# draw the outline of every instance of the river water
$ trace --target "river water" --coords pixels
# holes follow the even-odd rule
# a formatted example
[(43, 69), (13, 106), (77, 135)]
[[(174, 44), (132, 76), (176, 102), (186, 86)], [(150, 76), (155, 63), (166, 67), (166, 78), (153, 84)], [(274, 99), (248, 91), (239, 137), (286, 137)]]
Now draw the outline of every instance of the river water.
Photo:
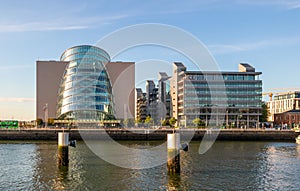
[[(181, 153), (181, 173), (174, 175), (168, 175), (166, 164), (160, 165), (154, 168), (139, 170), (128, 169), (115, 166), (104, 161), (97, 156), (86, 146), (84, 142), (77, 142), (77, 148), (69, 148), (70, 158), (70, 163), (68, 168), (59, 168), (57, 165), (57, 142), (0, 142), (0, 190), (118, 190), (300, 190), (300, 146), (294, 143), (282, 142), (239, 142), (221, 141), (215, 143), (211, 149), (206, 153), (202, 155), (198, 154), (198, 150), (200, 142), (190, 142), (190, 151)], [(125, 141), (121, 144), (133, 147), (138, 147), (143, 144), (154, 145), (159, 144), (159, 142), (137, 142)]]

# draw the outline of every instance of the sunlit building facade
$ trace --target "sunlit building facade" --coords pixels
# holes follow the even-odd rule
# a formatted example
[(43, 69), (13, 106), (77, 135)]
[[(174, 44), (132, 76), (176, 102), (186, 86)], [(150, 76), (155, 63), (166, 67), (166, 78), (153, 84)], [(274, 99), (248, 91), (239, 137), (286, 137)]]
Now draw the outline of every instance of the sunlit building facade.
[(59, 88), (59, 92), (57, 102), (57, 110), (56, 117), (59, 119), (94, 119), (101, 120), (109, 116), (113, 115), (113, 107), (112, 86), (107, 72), (105, 69), (105, 65), (111, 60), (107, 52), (97, 47), (86, 45), (81, 46), (77, 46), (67, 49), (62, 55), (60, 61), (70, 62), (69, 63), (62, 77), (62, 80)]
[(183, 127), (194, 126), (193, 121), (194, 119), (199, 118), (204, 121), (206, 126), (214, 126), (243, 127), (258, 127), (259, 121), (259, 117), (261, 114), (262, 82), (259, 78), (260, 72), (255, 72), (255, 68), (254, 68), (248, 64), (239, 64), (239, 72), (199, 71), (187, 71), (186, 67), (181, 63), (174, 63), (173, 68), (173, 76), (171, 82), (171, 93), (172, 99), (173, 115), (177, 120), (177, 125)]
[(279, 114), (290, 111), (295, 110), (300, 110), (300, 93), (299, 91), (295, 91), (295, 92), (282, 93), (274, 96), (274, 100), (272, 100), (267, 103), (269, 112), (268, 121), (277, 121), (273, 118), (275, 114)]

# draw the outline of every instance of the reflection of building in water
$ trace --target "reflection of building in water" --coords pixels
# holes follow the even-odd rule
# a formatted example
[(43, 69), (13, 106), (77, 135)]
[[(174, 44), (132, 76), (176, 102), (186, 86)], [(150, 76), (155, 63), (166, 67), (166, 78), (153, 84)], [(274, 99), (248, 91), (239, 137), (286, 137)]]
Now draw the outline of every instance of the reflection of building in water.
[(166, 190), (181, 190), (182, 185), (181, 184), (181, 178), (180, 174), (169, 174), (168, 177), (168, 182), (167, 187), (168, 189)]

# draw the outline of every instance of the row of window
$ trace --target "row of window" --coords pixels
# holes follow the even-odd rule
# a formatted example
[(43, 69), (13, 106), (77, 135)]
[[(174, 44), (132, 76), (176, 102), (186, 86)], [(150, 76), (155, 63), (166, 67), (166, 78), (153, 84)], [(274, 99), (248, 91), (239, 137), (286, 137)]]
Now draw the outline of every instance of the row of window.
[(106, 74), (102, 74), (102, 73), (100, 74), (78, 74), (65, 77), (65, 82), (69, 82), (80, 83), (80, 81), (84, 80), (88, 80), (91, 83), (98, 83), (99, 80), (105, 82), (109, 82), (109, 80)]
[(61, 113), (66, 113), (70, 111), (81, 110), (96, 110), (105, 111), (105, 105), (91, 105), (85, 104), (81, 105), (77, 104), (71, 104), (73, 105), (69, 105), (63, 106), (61, 108)]
[(261, 88), (262, 86), (262, 84), (260, 83), (240, 83), (236, 82), (230, 83), (197, 83), (192, 83), (186, 82), (185, 85), (185, 87), (202, 88), (214, 88), (219, 87), (224, 89), (225, 88)]
[[(235, 107), (239, 107), (250, 108), (250, 107), (259, 108), (261, 107), (261, 104), (257, 103), (235, 103)], [(206, 103), (186, 103), (185, 102), (184, 107), (207, 107), (208, 104)], [(217, 103), (219, 104), (214, 104), (214, 107), (231, 107), (231, 104), (225, 104), (227, 103), (221, 104), (223, 103)]]
[(193, 80), (208, 80), (206, 81), (215, 80), (235, 80), (246, 81), (255, 80), (255, 75), (233, 74), (202, 74), (199, 74), (195, 75), (190, 75), (189, 74), (188, 79)]
[(195, 95), (199, 94), (214, 95), (219, 95), (217, 94), (223, 95), (227, 94), (228, 95), (260, 95), (262, 94), (262, 92), (258, 90), (250, 90), (252, 91), (245, 89), (239, 90), (235, 89), (231, 90), (226, 90), (226, 92), (219, 90), (210, 90), (212, 91), (205, 89), (188, 89), (184, 92), (187, 94), (191, 94)]
[(184, 97), (184, 101), (193, 101), (191, 100), (200, 101), (217, 101), (221, 100), (226, 101), (259, 101), (261, 100), (261, 96), (242, 97), (234, 96), (226, 97), (228, 96), (224, 97), (214, 96), (209, 97), (197, 96), (186, 97), (188, 96)]
[(100, 89), (83, 88), (78, 88), (76, 89), (70, 89), (63, 92), (59, 95), (60, 97), (63, 96), (65, 98), (70, 96), (74, 96), (78, 95), (82, 96), (86, 95), (95, 96), (103, 96), (107, 97), (111, 94)]
[(102, 89), (107, 91), (108, 86), (109, 87), (107, 82), (103, 81), (102, 82), (100, 81), (93, 81), (87, 80), (83, 80), (81, 81), (73, 81), (73, 82), (71, 81), (66, 83), (62, 85), (62, 87), (65, 91), (73, 87), (75, 88), (79, 88), (88, 87), (94, 89)]
[[(72, 55), (77, 54), (87, 55), (85, 54), (89, 55), (87, 56), (89, 57), (94, 54), (95, 55), (99, 55), (97, 58), (99, 60), (99, 56), (105, 60), (108, 61), (110, 60), (110, 56), (103, 50), (100, 49), (96, 47), (88, 46), (81, 46), (79, 47), (75, 47), (68, 50), (64, 52), (62, 56), (61, 55), (61, 60), (65, 61), (74, 60), (74, 56)], [(69, 58), (69, 57), (73, 57), (73, 58)]]

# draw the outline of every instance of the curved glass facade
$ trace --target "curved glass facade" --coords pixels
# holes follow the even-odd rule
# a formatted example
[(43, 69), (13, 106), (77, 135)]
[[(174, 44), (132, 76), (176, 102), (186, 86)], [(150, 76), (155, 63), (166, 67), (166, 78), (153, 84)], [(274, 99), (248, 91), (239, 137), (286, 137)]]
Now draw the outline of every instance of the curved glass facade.
[(109, 55), (103, 50), (97, 47), (86, 45), (76, 46), (68, 49), (61, 55), (61, 61), (68, 61), (69, 63), (63, 75), (59, 90), (57, 109), (57, 119), (96, 119), (100, 120), (113, 115), (113, 108), (112, 89), (109, 77), (104, 67), (104, 64), (110, 61)]

